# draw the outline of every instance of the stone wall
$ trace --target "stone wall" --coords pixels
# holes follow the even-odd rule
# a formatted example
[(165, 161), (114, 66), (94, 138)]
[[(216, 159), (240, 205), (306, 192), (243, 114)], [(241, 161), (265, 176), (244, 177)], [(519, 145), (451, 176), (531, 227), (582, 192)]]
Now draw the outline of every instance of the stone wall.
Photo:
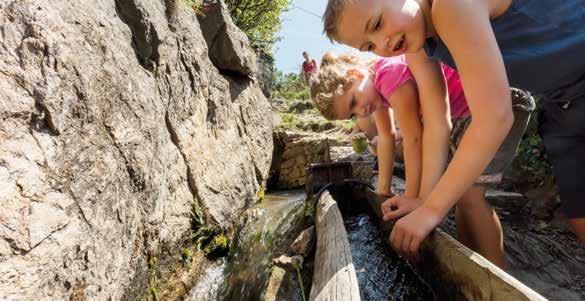
[[(272, 149), (270, 108), (255, 79), (255, 60), (246, 37), (234, 27), (221, 5), (211, 7), (205, 16), (217, 21), (207, 23), (179, 0), (142, 0), (66, 1), (0, 0), (0, 299), (57, 300), (82, 297), (89, 300), (132, 299), (133, 291), (147, 291), (148, 257), (153, 256), (177, 256), (181, 242), (191, 233), (191, 211), (194, 204), (202, 208), (207, 222), (230, 229), (241, 211), (255, 200), (256, 193), (267, 177)], [(222, 49), (220, 55), (208, 49)]]
[(273, 164), (271, 167), (272, 176), (276, 177), (275, 181), (275, 188), (284, 189), (296, 188), (305, 185), (307, 173), (306, 168), (308, 164), (315, 163), (331, 162), (328, 140), (324, 135), (306, 134), (295, 132), (284, 131), (282, 132), (276, 132), (274, 136), (275, 142), (275, 151)]

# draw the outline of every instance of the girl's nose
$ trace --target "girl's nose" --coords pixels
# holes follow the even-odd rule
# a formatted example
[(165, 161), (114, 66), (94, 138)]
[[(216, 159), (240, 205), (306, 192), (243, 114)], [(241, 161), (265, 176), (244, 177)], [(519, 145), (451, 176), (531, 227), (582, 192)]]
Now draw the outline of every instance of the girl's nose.
[(375, 34), (372, 38), (372, 40), (375, 46), (375, 50), (379, 51), (383, 51), (386, 47), (388, 43), (388, 38), (382, 34)]

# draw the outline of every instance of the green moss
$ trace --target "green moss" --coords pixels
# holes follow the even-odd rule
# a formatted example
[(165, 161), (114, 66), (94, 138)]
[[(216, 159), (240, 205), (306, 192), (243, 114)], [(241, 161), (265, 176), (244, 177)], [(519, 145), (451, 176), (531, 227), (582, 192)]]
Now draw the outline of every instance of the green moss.
[(367, 149), (368, 144), (365, 138), (360, 138), (362, 139), (356, 139), (352, 141), (352, 145), (354, 152), (360, 154), (366, 151)]
[(195, 230), (202, 226), (204, 224), (204, 220), (202, 211), (200, 206), (200, 202), (199, 200), (195, 198), (192, 203), (191, 210), (190, 214), (191, 218), (192, 229)]
[(193, 239), (196, 245), (198, 250), (202, 250), (207, 257), (217, 258), (225, 256), (229, 250), (229, 247), (226, 234), (221, 230), (216, 228), (203, 226), (205, 227), (200, 227), (198, 231), (193, 235)]
[(158, 258), (155, 256), (150, 256), (148, 260), (149, 274), (150, 274), (149, 281), (149, 289), (152, 299), (156, 301), (159, 300), (157, 290), (157, 278), (158, 262)]
[(256, 195), (256, 199), (259, 204), (265, 200), (265, 190), (266, 190), (264, 185), (262, 185), (258, 191)]
[(203, 250), (204, 254), (208, 257), (216, 258), (221, 257), (227, 255), (227, 254), (229, 250), (228, 244), (227, 237), (224, 233), (219, 233), (221, 234), (216, 235), (210, 243), (205, 246)]
[(193, 254), (189, 248), (183, 247), (181, 253), (181, 258), (183, 265), (187, 264), (188, 263), (192, 260)]

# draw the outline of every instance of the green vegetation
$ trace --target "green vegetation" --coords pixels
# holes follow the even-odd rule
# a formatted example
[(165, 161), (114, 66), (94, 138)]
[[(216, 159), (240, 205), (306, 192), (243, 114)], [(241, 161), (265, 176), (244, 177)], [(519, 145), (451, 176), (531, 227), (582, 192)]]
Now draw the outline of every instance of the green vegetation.
[(278, 34), (281, 24), (281, 14), (290, 7), (292, 0), (225, 0), (232, 18), (234, 22), (243, 32), (247, 34), (252, 46), (257, 52), (271, 56), (273, 46), (280, 38)]
[(199, 204), (200, 202), (195, 198), (192, 203), (191, 212), (190, 211), (191, 220), (191, 224), (192, 230), (196, 230), (204, 224), (204, 220), (200, 205)]
[(352, 145), (354, 152), (359, 153), (357, 154), (365, 152), (367, 149), (368, 143), (366, 139), (364, 138), (359, 138), (361, 139), (356, 139), (352, 141)]
[(181, 258), (182, 264), (185, 265), (192, 261), (193, 255), (193, 254), (189, 248), (185, 247), (183, 249), (182, 247)]
[(263, 202), (265, 199), (265, 195), (266, 189), (265, 185), (262, 185), (258, 191), (256, 195), (256, 201), (259, 203)]
[(305, 83), (303, 81), (299, 75), (294, 73), (283, 74), (280, 70), (275, 70), (273, 79), (274, 89), (274, 97), (281, 97), (288, 100), (297, 99), (310, 99), (310, 94), (308, 85)]
[(216, 258), (226, 256), (229, 250), (227, 236), (222, 232), (213, 237), (210, 243), (207, 244), (203, 250), (204, 254), (209, 258)]
[(229, 250), (229, 246), (226, 234), (222, 230), (212, 227), (204, 226), (199, 228), (197, 232), (192, 237), (196, 245), (198, 250), (203, 251), (206, 256), (207, 257), (212, 259), (226, 256)]
[(151, 256), (148, 261), (149, 273), (150, 274), (149, 279), (149, 289), (152, 299), (156, 301), (159, 300), (157, 286), (158, 258), (155, 256)]
[[(251, 45), (258, 53), (272, 58), (272, 49), (274, 45), (280, 38), (278, 34), (281, 24), (281, 14), (290, 7), (291, 0), (224, 0), (234, 23), (247, 35)], [(206, 13), (206, 5), (216, 2), (209, 0), (185, 0), (186, 4), (193, 9), (195, 13), (203, 15)]]
[(303, 281), (300, 270), (302, 268), (298, 265), (295, 265), (295, 267), (297, 274), (298, 280), (301, 290), (302, 300), (305, 301), (306, 301), (305, 293), (303, 283)]
[(542, 106), (540, 101), (537, 100), (537, 107), (533, 113), (526, 131), (520, 143), (516, 159), (516, 163), (525, 171), (529, 173), (533, 177), (533, 181), (540, 182), (544, 180), (548, 176), (552, 175), (552, 169), (545, 152), (544, 146), (540, 136), (538, 133), (538, 122), (537, 117)]

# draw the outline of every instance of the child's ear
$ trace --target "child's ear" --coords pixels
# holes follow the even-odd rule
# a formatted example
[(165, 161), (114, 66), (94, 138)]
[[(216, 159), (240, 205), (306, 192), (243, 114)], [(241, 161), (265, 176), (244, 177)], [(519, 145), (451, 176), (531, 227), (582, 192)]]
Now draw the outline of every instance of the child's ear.
[(357, 69), (351, 69), (347, 71), (347, 76), (350, 77), (357, 78), (355, 79), (360, 80), (364, 78), (364, 75), (361, 71)]

